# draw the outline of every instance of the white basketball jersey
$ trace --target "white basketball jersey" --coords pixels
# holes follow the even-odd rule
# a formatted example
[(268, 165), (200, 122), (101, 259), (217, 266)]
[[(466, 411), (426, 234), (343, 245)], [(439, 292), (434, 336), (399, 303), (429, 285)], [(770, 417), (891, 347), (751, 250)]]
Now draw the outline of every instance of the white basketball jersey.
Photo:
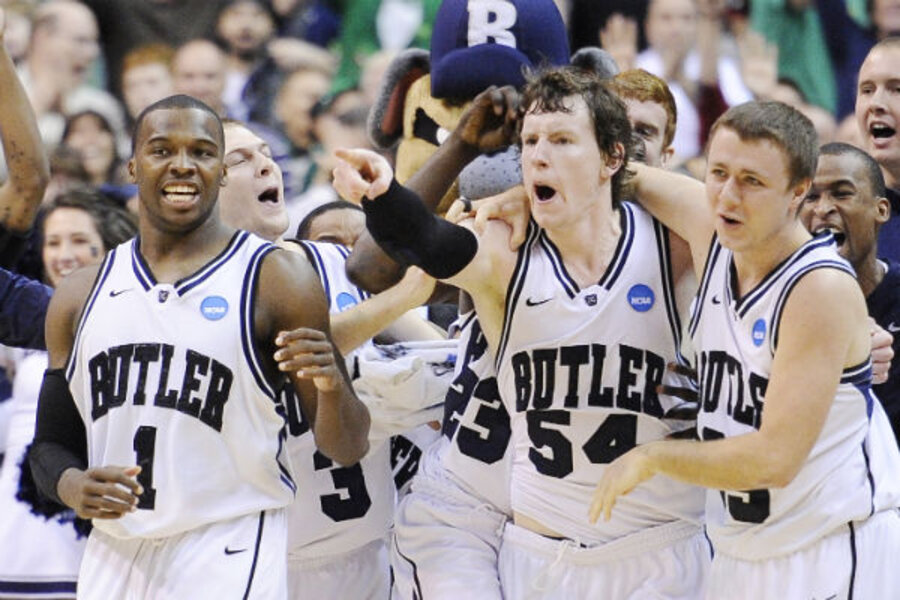
[(254, 342), (255, 289), (262, 260), (275, 246), (247, 232), (238, 231), (221, 253), (194, 274), (173, 284), (158, 283), (139, 250), (138, 238), (120, 245), (107, 255), (86, 303), (67, 368), (71, 391), (87, 428), (89, 467), (138, 464), (143, 468), (137, 479), (144, 489), (136, 511), (115, 520), (95, 519), (94, 526), (115, 537), (161, 537), (262, 510), (286, 506), (293, 498), (295, 488), (287, 462), (281, 460), (285, 421), (275, 391), (277, 383), (266, 380)]
[[(298, 488), (297, 496), (288, 509), (288, 555), (294, 559), (320, 558), (326, 556), (345, 553), (387, 535), (393, 517), (394, 496), (389, 443), (385, 440), (371, 446), (366, 456), (353, 466), (344, 467), (332, 461), (316, 449), (314, 437), (291, 387), (286, 387), (286, 402), (289, 426), (288, 450)], [(367, 298), (368, 294), (350, 282), (345, 273), (345, 263), (350, 251), (341, 245), (303, 241), (303, 246), (321, 281), (332, 314), (348, 309)], [(349, 366), (353, 364), (351, 352), (344, 359)]]
[(446, 396), (442, 434), (449, 443), (442, 443), (440, 457), (445, 470), (463, 489), (502, 512), (509, 513), (509, 487), (511, 432), (509, 414), (501, 399), (497, 383), (494, 356), (488, 349), (486, 340), (474, 311), (460, 317), (459, 352), (456, 363), (453, 382)]
[(658, 475), (619, 499), (612, 520), (591, 525), (586, 517), (594, 489), (605, 469), (605, 465), (638, 444), (660, 439), (685, 426), (666, 417), (670, 410), (683, 404), (679, 399), (657, 395), (657, 384), (689, 385), (666, 369), (666, 363), (680, 361), (680, 324), (674, 297), (666, 230), (640, 207), (623, 202), (620, 210), (622, 234), (610, 264), (600, 281), (581, 290), (567, 272), (560, 254), (546, 233), (532, 224), (526, 244), (520, 250), (518, 262), (507, 292), (506, 316), (497, 360), (500, 392), (512, 416), (513, 450), (511, 508), (564, 536), (589, 545), (604, 543), (652, 526), (679, 520), (701, 521), (703, 490)]
[[(717, 552), (754, 561), (797, 551), (853, 520), (865, 519), (876, 511), (900, 505), (900, 457), (884, 413), (871, 390), (871, 365), (868, 361), (844, 371), (822, 430), (805, 463), (793, 481), (784, 488), (743, 491), (707, 491), (707, 529)], [(732, 252), (713, 241), (689, 327), (697, 353), (702, 402), (697, 428), (703, 440), (737, 436), (758, 430), (765, 404), (765, 393), (778, 340), (780, 318), (789, 294), (800, 278), (814, 269), (831, 268), (853, 273), (851, 266), (838, 255), (831, 234), (810, 239), (766, 276), (754, 289), (738, 299), (733, 283), (735, 277)]]

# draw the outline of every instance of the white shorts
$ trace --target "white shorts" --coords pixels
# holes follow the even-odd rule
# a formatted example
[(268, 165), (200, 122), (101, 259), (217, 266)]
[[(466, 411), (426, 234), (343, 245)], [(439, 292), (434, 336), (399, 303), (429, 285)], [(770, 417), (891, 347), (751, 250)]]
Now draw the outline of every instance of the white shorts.
[(79, 575), (78, 600), (167, 600), (240, 598), (274, 600), (287, 598), (287, 562), (286, 517), (284, 509), (275, 509), (210, 524), (170, 537), (157, 539), (145, 538), (119, 539), (94, 529), (89, 538)]
[(497, 561), (505, 515), (462, 490), (449, 479), (436, 473), (435, 465), (429, 465), (428, 469), (420, 469), (412, 484), (412, 491), (402, 499), (395, 514), (395, 523), (391, 551), (391, 564), (394, 576), (394, 597), (404, 600), (422, 600), (471, 598), (476, 597), (480, 600), (501, 599)]
[(345, 554), (314, 559), (288, 559), (288, 580), (289, 598), (295, 599), (309, 598), (367, 600), (387, 600), (390, 596), (390, 570), (386, 540), (378, 539)]
[(757, 561), (742, 560), (718, 553), (714, 558), (707, 587), (707, 598), (731, 600), (769, 598), (784, 600), (847, 600), (884, 600), (900, 598), (900, 570), (897, 566), (897, 559), (900, 554), (900, 513), (896, 510), (881, 512), (866, 520), (842, 527), (808, 547), (788, 555)]
[(702, 599), (704, 581), (708, 571), (711, 557), (711, 547), (701, 529), (696, 525), (684, 522), (677, 522), (651, 528), (597, 547), (583, 548), (568, 540), (555, 540), (510, 523), (506, 525), (500, 555), (500, 574), (504, 598), (508, 600), (569, 600), (577, 598), (594, 598), (608, 600), (633, 599)]

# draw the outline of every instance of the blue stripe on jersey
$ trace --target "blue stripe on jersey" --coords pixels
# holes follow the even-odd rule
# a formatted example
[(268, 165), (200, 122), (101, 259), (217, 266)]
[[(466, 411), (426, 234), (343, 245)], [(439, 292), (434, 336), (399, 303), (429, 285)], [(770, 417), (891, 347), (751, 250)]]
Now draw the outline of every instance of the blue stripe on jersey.
[(276, 463), (279, 467), (281, 480), (296, 494), (297, 490), (296, 484), (293, 480), (290, 470), (282, 463), (281, 459), (285, 441), (287, 440), (287, 417), (283, 410), (280, 414), (286, 423), (279, 432), (278, 439), (279, 444), (276, 454)]
[(635, 234), (634, 217), (631, 206), (624, 202), (620, 204), (620, 223), (622, 231), (615, 250), (614, 249), (613, 257), (603, 276), (597, 284), (608, 290), (610, 290), (623, 270), (627, 260), (628, 255), (633, 244)]
[(784, 307), (792, 290), (802, 277), (812, 271), (822, 268), (832, 268), (846, 272), (855, 277), (854, 273), (844, 261), (826, 260), (815, 261), (795, 272), (785, 284), (780, 293), (776, 301), (769, 328), (772, 333), (770, 337), (770, 350), (774, 354), (777, 344), (781, 318)]
[(330, 311), (332, 307), (332, 297), (330, 289), (330, 284), (323, 258), (319, 250), (314, 244), (301, 242), (304, 247), (308, 249), (313, 258), (314, 267), (318, 275), (324, 289), (325, 295)]
[(10, 581), (0, 580), (0, 593), (11, 594), (15, 594), (21, 596), (46, 596), (50, 594), (70, 594), (74, 596), (76, 589), (76, 581), (46, 581), (36, 582)]
[[(337, 251), (343, 258), (345, 262), (349, 259), (351, 252), (349, 248), (343, 245), (339, 244), (334, 244), (334, 246)], [(354, 286), (361, 301), (363, 301), (371, 297), (370, 293), (358, 286)]]
[(495, 368), (501, 364), (506, 345), (508, 341), (510, 328), (514, 312), (523, 288), (528, 266), (533, 248), (541, 231), (533, 219), (529, 224), (525, 242), (519, 249), (516, 265), (507, 288), (503, 323), (499, 345), (495, 359)]
[(196, 273), (175, 283), (176, 292), (180, 296), (182, 296), (207, 279), (218, 269), (230, 259), (250, 237), (250, 232), (238, 230), (232, 237), (228, 245), (214, 258)]
[(868, 516), (872, 516), (875, 511), (874, 501), (875, 493), (875, 484), (873, 474), (871, 468), (870, 461), (864, 440), (860, 445), (866, 467), (866, 473), (870, 491), (870, 512)]
[(274, 402), (278, 402), (277, 395), (264, 376), (257, 351), (253, 330), (255, 301), (253, 292), (257, 285), (262, 258), (268, 253), (276, 249), (273, 244), (266, 244), (261, 246), (255, 251), (248, 264), (242, 287), (240, 305), (240, 323), (242, 350), (250, 370), (260, 390)]
[(717, 234), (713, 234), (703, 271), (694, 306), (689, 321), (689, 335), (693, 337), (695, 335), (699, 320), (709, 289), (709, 282), (714, 266), (718, 260), (723, 250), (722, 246), (718, 243)]
[(686, 366), (688, 363), (681, 351), (682, 342), (680, 317), (677, 306), (675, 295), (675, 287), (670, 255), (669, 232), (655, 217), (653, 221), (656, 237), (663, 290), (664, 301), (673, 337), (675, 348), (675, 354), (679, 363)]
[[(737, 302), (736, 311), (739, 317), (743, 318), (756, 302), (766, 294), (784, 272), (806, 255), (819, 248), (834, 245), (834, 238), (831, 233), (827, 232), (806, 242), (785, 259), (769, 273), (762, 280), (756, 287)], [(733, 259), (731, 265), (733, 269)]]
[(117, 253), (117, 247), (109, 251), (101, 264), (96, 278), (81, 313), (76, 333), (66, 368), (66, 374), (67, 380), (71, 381), (74, 371), (77, 358), (78, 350), (81, 346), (80, 341), (84, 324), (93, 307), (101, 289), (112, 269)]
[(848, 600), (852, 600), (854, 596), (854, 590), (857, 561), (857, 554), (855, 534), (855, 529), (853, 523), (849, 522), (850, 537), (849, 535), (851, 550), (851, 570), (848, 595)]
[(140, 241), (139, 235), (133, 241), (131, 247), (131, 255), (132, 269), (138, 281), (146, 292), (155, 284), (155, 279), (144, 261), (142, 256), (139, 251)]
[(261, 512), (259, 518), (257, 535), (254, 550), (253, 558), (245, 592), (242, 598), (245, 600), (250, 597), (250, 592), (256, 569), (258, 560), (262, 537), (264, 528), (265, 512)]
[(538, 241), (543, 248), (550, 260), (551, 265), (555, 275), (566, 293), (570, 298), (574, 298), (580, 288), (568, 273), (563, 262), (558, 249), (548, 237), (545, 231), (541, 230)]

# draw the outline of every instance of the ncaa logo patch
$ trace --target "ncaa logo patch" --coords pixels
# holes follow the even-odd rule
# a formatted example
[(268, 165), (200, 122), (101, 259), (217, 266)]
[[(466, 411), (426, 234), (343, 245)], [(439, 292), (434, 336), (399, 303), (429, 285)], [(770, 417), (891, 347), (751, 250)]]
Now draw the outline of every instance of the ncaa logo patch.
[(752, 340), (754, 345), (758, 347), (762, 345), (765, 340), (766, 336), (766, 324), (764, 319), (760, 318), (755, 321), (752, 328)]
[(228, 303), (222, 296), (208, 296), (201, 302), (200, 309), (202, 315), (208, 320), (215, 321), (224, 317), (228, 311)]
[(629, 290), (627, 295), (630, 306), (637, 312), (646, 312), (651, 309), (655, 301), (655, 296), (653, 291), (649, 286), (642, 284), (636, 284)]
[(338, 310), (342, 312), (347, 309), (357, 304), (357, 300), (350, 294), (346, 292), (342, 292), (337, 295), (336, 301)]

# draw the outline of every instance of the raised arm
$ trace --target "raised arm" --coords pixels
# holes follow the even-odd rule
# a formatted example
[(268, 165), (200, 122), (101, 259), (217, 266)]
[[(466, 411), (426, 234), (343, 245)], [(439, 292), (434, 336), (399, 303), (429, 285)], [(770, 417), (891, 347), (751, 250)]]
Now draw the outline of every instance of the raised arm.
[[(477, 95), (471, 106), (462, 116), (456, 128), (419, 171), (406, 182), (405, 186), (415, 192), (429, 210), (434, 211), (443, 196), (466, 165), (482, 153), (507, 147), (512, 141), (519, 110), (519, 96), (512, 87), (497, 88), (492, 87)], [(381, 291), (394, 284), (402, 277), (406, 264), (397, 263), (381, 249), (366, 231), (357, 242), (348, 261), (347, 272), (350, 279), (368, 291), (375, 292)]]
[(0, 188), (0, 224), (11, 232), (21, 234), (26, 232), (31, 228), (49, 179), (49, 165), (38, 130), (35, 116), (23, 87), (18, 78), (14, 65), (3, 44), (5, 21), (5, 12), (0, 7), (0, 134), (9, 174), (8, 179)]
[(634, 162), (628, 165), (636, 174), (632, 181), (635, 188), (636, 200), (645, 208), (672, 231), (688, 243), (690, 247), (694, 268), (698, 278), (701, 277), (712, 237), (715, 229), (714, 217), (706, 201), (706, 191), (703, 183), (687, 176)]
[(302, 409), (313, 430), (317, 448), (324, 454), (342, 465), (353, 465), (368, 452), (369, 413), (353, 391), (344, 363), (331, 338), (327, 300), (313, 268), (304, 256), (293, 252), (275, 251), (266, 256), (263, 262), (257, 291), (256, 332), (258, 345), (264, 356), (273, 356), (272, 369), (278, 368), (289, 377), (300, 400)]

